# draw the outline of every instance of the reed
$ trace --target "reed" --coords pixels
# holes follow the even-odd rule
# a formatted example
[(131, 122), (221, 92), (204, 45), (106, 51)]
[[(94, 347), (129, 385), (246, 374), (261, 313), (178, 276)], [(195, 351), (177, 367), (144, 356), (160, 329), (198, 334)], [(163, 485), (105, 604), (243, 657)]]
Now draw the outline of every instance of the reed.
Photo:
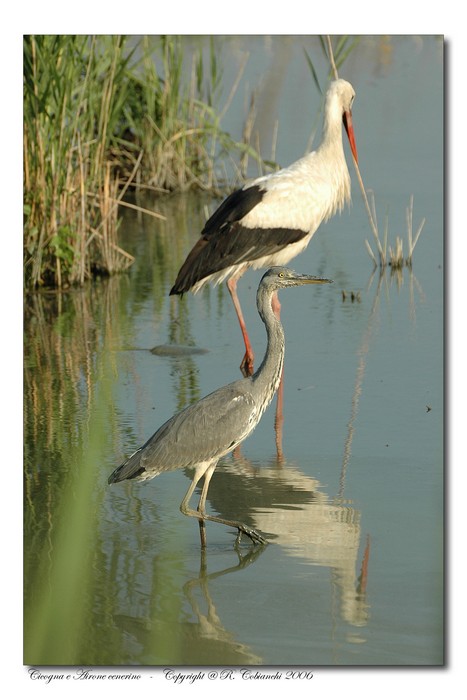
[(233, 153), (254, 153), (249, 144), (234, 142), (221, 128), (215, 106), (220, 96), (222, 73), (212, 41), (207, 60), (201, 51), (195, 52), (188, 79), (181, 39), (174, 37), (131, 39), (119, 36), (25, 36), (24, 43), (24, 269), (26, 289), (46, 285), (61, 287), (78, 284), (98, 274), (111, 275), (130, 266), (134, 258), (118, 246), (119, 206), (129, 206), (123, 197), (129, 188), (149, 188), (160, 192), (198, 188), (213, 190), (220, 187), (215, 163)]
[[(388, 245), (388, 218), (386, 214), (383, 236), (381, 241), (377, 218), (374, 193), (369, 191), (369, 199), (365, 188), (358, 164), (354, 158), (354, 165), (357, 178), (368, 217), (371, 231), (376, 245), (376, 255), (367, 239), (365, 241), (366, 248), (374, 264), (375, 268), (379, 266), (382, 270), (389, 265), (394, 270), (400, 270), (405, 266), (411, 268), (413, 260), (413, 253), (426, 220), (421, 221), (416, 233), (413, 236), (413, 194), (410, 198), (409, 205), (406, 210), (408, 256), (404, 256), (403, 240), (400, 236), (396, 237), (395, 247)], [(320, 36), (320, 41), (323, 52), (330, 64), (328, 76), (334, 79), (338, 79), (338, 69), (344, 62), (354, 47), (358, 42), (358, 38), (352, 40), (347, 36), (343, 36), (338, 39), (334, 48), (330, 35)], [(317, 72), (310, 57), (306, 53), (306, 58), (315, 83), (319, 91), (323, 94), (319, 81)]]
[[(324, 36), (320, 34), (319, 39), (322, 51), (329, 64), (329, 69), (327, 79), (338, 79), (338, 70), (343, 64), (351, 52), (359, 43), (359, 37), (351, 37), (348, 35), (343, 35), (337, 39), (335, 47), (332, 46), (331, 37), (328, 35)], [(306, 50), (304, 50), (306, 60), (316, 86), (321, 95), (324, 95), (325, 90), (322, 89), (318, 75), (318, 72), (311, 58)]]
[(413, 232), (413, 205), (414, 199), (412, 194), (410, 197), (409, 204), (406, 209), (407, 242), (408, 254), (404, 255), (404, 243), (402, 237), (396, 235), (395, 246), (388, 245), (388, 218), (386, 215), (384, 231), (382, 242), (380, 239), (377, 221), (374, 194), (370, 191), (370, 196), (372, 208), (371, 219), (374, 225), (373, 229), (377, 248), (377, 253), (375, 253), (367, 240), (365, 242), (367, 250), (374, 264), (375, 268), (379, 266), (382, 270), (388, 265), (394, 270), (402, 269), (404, 267), (412, 268), (414, 250), (424, 226), (425, 222), (425, 217), (420, 223), (415, 234)]
[(117, 244), (117, 193), (120, 181), (109, 160), (109, 152), (115, 127), (119, 114), (117, 85), (130, 57), (124, 55), (124, 40), (118, 37), (97, 38), (64, 36), (32, 36), (24, 38), (24, 210), (25, 278), (26, 286), (52, 285), (61, 287), (73, 284), (81, 284), (95, 272), (111, 273), (131, 264), (131, 256), (120, 250)]

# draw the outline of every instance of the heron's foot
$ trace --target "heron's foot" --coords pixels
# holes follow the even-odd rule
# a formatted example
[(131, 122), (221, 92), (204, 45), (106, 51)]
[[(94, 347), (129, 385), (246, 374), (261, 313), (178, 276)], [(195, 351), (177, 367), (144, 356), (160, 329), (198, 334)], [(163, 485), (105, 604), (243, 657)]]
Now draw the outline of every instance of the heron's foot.
[(254, 371), (254, 357), (247, 353), (246, 352), (240, 365), (240, 369), (244, 377), (248, 377), (253, 375)]
[(238, 546), (240, 544), (243, 534), (247, 535), (254, 544), (260, 545), (264, 545), (268, 544), (267, 540), (255, 530), (249, 528), (244, 525), (240, 525), (238, 528), (238, 532), (237, 537), (235, 542), (235, 546)]

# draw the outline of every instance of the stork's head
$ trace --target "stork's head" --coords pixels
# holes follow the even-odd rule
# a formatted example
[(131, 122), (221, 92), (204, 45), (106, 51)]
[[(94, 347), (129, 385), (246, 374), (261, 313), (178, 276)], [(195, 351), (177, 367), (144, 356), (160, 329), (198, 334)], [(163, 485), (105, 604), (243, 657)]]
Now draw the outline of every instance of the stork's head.
[(343, 79), (339, 79), (331, 82), (326, 94), (325, 107), (325, 115), (329, 118), (331, 114), (337, 114), (340, 120), (341, 117), (348, 137), (350, 146), (354, 159), (358, 164), (358, 157), (352, 119), (352, 107), (355, 96), (355, 91), (352, 85)]

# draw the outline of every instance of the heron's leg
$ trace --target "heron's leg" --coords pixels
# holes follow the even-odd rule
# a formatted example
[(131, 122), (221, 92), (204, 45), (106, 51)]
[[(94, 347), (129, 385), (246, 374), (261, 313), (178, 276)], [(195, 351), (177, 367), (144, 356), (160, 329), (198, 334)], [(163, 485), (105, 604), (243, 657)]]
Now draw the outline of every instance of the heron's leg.
[[(206, 545), (206, 537), (204, 519), (204, 513), (200, 507), (203, 505), (203, 510), (210, 478), (217, 463), (217, 461), (213, 463), (211, 462), (204, 462), (196, 466), (192, 482), (184, 497), (180, 506), (180, 509), (183, 514), (192, 517), (197, 517), (199, 522), (201, 545), (203, 549)], [(204, 483), (200, 502), (198, 507), (198, 511), (193, 511), (189, 506), (189, 502), (198, 483), (201, 478), (204, 474), (209, 474), (208, 481)], [(203, 499), (203, 493), (204, 495), (204, 502)]]
[(255, 530), (249, 527), (242, 522), (229, 520), (216, 516), (205, 514), (204, 519), (208, 521), (217, 522), (236, 529), (238, 530), (238, 536), (237, 534), (236, 544), (240, 543), (241, 533), (246, 534), (254, 544), (260, 544), (264, 545), (267, 544), (267, 540)]
[(206, 471), (204, 475), (204, 481), (200, 499), (197, 510), (203, 515), (205, 515), (205, 505), (210, 481), (214, 471), (217, 465), (217, 462), (209, 467)]
[[(188, 516), (198, 516), (198, 514), (189, 507), (189, 503), (196, 487), (199, 481), (209, 467), (206, 463), (202, 463), (195, 468), (195, 473), (189, 488), (186, 493), (184, 497), (180, 506), (180, 509), (182, 513)], [(200, 531), (202, 544), (203, 546), (203, 534), (201, 531), (201, 524), (202, 520), (200, 518)], [(205, 545), (205, 533), (204, 535), (204, 547)]]
[(254, 370), (253, 366), (254, 360), (254, 353), (249, 338), (240, 303), (237, 293), (237, 284), (239, 277), (238, 276), (232, 278), (227, 281), (227, 286), (231, 296), (237, 315), (243, 337), (245, 348), (245, 353), (240, 368), (244, 376), (251, 376)]
[[(205, 513), (205, 504), (210, 480), (214, 471), (217, 462), (203, 463), (196, 467), (193, 480), (181, 504), (180, 509), (183, 514), (190, 517), (195, 517), (204, 527), (204, 521), (218, 522), (227, 526), (235, 528), (245, 534), (256, 544), (267, 544), (267, 541), (258, 533), (253, 529), (240, 522), (224, 519), (218, 516), (209, 515)], [(189, 507), (189, 502), (198, 482), (203, 475), (205, 475), (205, 479), (199, 504), (196, 511)], [(201, 546), (205, 547), (206, 544), (205, 531), (203, 544), (203, 529), (200, 523)]]
[(198, 520), (200, 534), (200, 538), (201, 546), (202, 550), (205, 550), (207, 545), (207, 541), (206, 532), (205, 522), (202, 518)]
[[(204, 476), (204, 481), (201, 495), (197, 510), (203, 516), (205, 516), (205, 504), (210, 481), (216, 465), (216, 463), (206, 469)], [(203, 518), (198, 520), (199, 523), (201, 546), (204, 549), (206, 546), (206, 531), (205, 522)]]

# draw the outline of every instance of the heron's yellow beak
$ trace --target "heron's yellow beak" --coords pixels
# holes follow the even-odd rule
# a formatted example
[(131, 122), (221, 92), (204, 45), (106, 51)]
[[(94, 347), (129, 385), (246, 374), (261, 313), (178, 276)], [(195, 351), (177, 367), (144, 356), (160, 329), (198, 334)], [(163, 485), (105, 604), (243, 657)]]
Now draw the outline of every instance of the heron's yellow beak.
[(301, 275), (297, 278), (300, 283), (305, 284), (316, 284), (333, 283), (333, 280), (309, 275)]

